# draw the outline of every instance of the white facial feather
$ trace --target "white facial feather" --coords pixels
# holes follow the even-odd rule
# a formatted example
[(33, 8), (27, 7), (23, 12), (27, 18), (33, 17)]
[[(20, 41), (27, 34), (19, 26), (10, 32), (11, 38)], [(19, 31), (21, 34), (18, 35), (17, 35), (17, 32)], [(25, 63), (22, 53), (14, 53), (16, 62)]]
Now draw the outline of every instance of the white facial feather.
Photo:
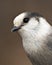
[[(27, 16), (29, 15), (26, 12), (19, 15), (15, 18), (13, 23), (14, 23), (14, 26), (19, 27), (21, 26), (21, 28), (18, 30), (18, 32), (21, 36), (22, 38), (23, 47), (24, 47), (25, 51), (30, 59), (33, 65), (52, 65), (52, 63), (50, 62), (52, 60), (52, 49), (51, 49), (51, 52), (49, 48), (50, 48), (50, 46), (48, 47), (47, 42), (49, 44), (52, 43), (52, 41), (50, 42), (50, 40), (48, 40), (49, 38), (52, 39), (52, 37), (50, 38), (50, 36), (49, 35), (52, 34), (51, 30), (52, 30), (52, 28), (51, 25), (48, 23), (46, 19), (42, 17), (41, 16), (39, 17), (39, 15), (35, 16), (36, 14), (33, 17), (30, 17), (29, 21), (27, 23), (24, 24), (23, 20)], [(36, 17), (39, 19), (36, 19)], [(23, 24), (23, 26), (21, 26)], [(16, 28), (13, 28), (16, 29)], [(48, 38), (47, 38), (48, 37)], [(51, 47), (52, 47), (52, 46)]]
[[(46, 35), (49, 34), (50, 31), (49, 31), (50, 30), (50, 26), (47, 22), (43, 17), (39, 17), (39, 21), (38, 20), (37, 21), (35, 17), (32, 17), (27, 24), (21, 27), (21, 29), (18, 31), (22, 38), (23, 41), (23, 45), (26, 51), (30, 52), (31, 51), (32, 51), (31, 48), (34, 48), (36, 52), (37, 52), (38, 49), (39, 49), (39, 47), (37, 47), (37, 44), (38, 46), (42, 46), (43, 45), (42, 43), (40, 44), (39, 42), (37, 42), (37, 38), (39, 40), (40, 39), (40, 41), (42, 42), (42, 39), (46, 39)], [(26, 16), (26, 13), (23, 13), (17, 16), (17, 17), (14, 19), (14, 26), (19, 27), (23, 23), (23, 20), (25, 17)], [(29, 48), (29, 51), (28, 51)], [(33, 44), (33, 43), (35, 43)], [(45, 37), (45, 38), (44, 37)], [(35, 44), (35, 45), (34, 45)]]
[(24, 16), (25, 18), (26, 13), (23, 13), (15, 17), (14, 21), (13, 22), (14, 26), (18, 26), (17, 27), (21, 25), (23, 21)]
[(23, 29), (27, 29), (31, 30), (35, 28), (38, 24), (38, 22), (35, 18), (34, 16), (33, 18), (31, 18), (27, 24), (23, 27)]

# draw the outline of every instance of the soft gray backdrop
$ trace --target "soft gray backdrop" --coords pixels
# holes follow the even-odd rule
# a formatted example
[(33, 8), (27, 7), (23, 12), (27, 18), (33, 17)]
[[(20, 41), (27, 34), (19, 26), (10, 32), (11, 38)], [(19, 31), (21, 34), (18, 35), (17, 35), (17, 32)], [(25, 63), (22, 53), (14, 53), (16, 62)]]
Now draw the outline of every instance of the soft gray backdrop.
[(13, 33), (10, 32), (12, 31), (10, 31), (13, 25), (12, 26), (13, 23), (12, 22), (15, 16), (22, 12), (26, 11), (30, 11), (37, 12), (41, 14), (48, 20), (51, 25), (52, 23), (52, 0), (0, 0), (0, 65), (31, 65), (31, 64), (24, 51), (22, 47), (21, 39), (17, 32)]

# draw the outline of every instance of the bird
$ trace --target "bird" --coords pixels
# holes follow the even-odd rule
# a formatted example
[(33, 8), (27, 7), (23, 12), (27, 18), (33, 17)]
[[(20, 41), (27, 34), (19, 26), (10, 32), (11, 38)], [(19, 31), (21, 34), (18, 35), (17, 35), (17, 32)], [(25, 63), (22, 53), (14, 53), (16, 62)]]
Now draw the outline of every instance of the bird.
[(38, 13), (34, 12), (23, 12), (21, 13), (14, 18), (13, 23), (13, 28), (11, 30), (12, 32), (16, 32), (14, 31), (18, 32), (22, 39), (22, 44), (25, 52), (30, 61), (31, 61), (32, 65), (52, 65), (52, 25), (49, 24), (45, 17)]

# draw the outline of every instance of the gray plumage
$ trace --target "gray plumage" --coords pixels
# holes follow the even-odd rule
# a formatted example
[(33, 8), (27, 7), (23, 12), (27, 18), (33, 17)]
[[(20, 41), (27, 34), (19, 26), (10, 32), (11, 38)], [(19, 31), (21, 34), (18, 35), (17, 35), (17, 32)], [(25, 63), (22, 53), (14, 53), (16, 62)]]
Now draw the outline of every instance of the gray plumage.
[(25, 12), (17, 16), (14, 20), (14, 26), (16, 27), (11, 30), (14, 31), (18, 30), (18, 32), (21, 36), (22, 37), (23, 47), (26, 53), (33, 65), (52, 65), (52, 27), (43, 16), (37, 13)]

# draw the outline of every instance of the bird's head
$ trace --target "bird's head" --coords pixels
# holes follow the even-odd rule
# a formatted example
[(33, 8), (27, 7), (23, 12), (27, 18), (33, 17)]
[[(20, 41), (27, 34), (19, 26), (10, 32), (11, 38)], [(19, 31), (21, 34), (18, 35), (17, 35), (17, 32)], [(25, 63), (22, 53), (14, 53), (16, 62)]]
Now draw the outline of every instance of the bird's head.
[(17, 31), (24, 29), (27, 29), (32, 30), (36, 28), (40, 23), (40, 18), (43, 18), (42, 15), (41, 15), (37, 13), (29, 12), (25, 12), (20, 14), (16, 17), (15, 18), (13, 22), (14, 26), (11, 31), (14, 31), (12, 32)]

